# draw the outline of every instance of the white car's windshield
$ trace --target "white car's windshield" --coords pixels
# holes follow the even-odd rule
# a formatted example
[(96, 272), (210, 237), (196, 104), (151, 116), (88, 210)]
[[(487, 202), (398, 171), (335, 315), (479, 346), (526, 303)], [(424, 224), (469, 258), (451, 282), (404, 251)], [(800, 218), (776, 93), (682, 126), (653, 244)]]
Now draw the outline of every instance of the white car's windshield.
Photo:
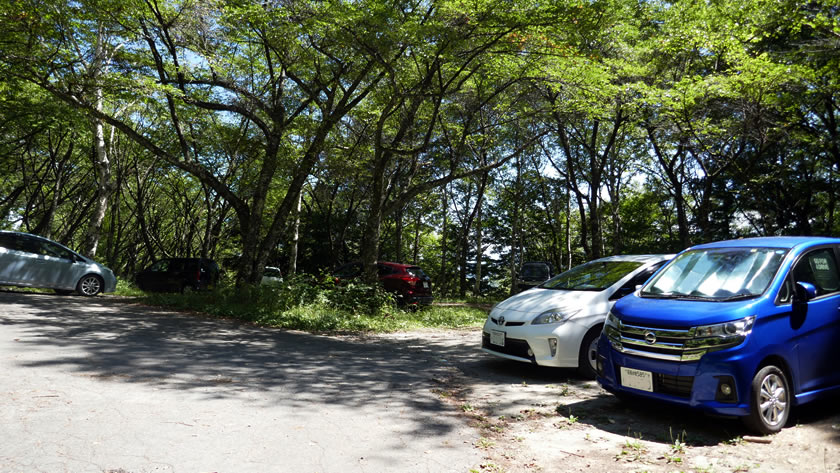
[(756, 297), (764, 292), (776, 273), (787, 251), (771, 248), (717, 248), (690, 251), (680, 255), (648, 283), (641, 291), (641, 297), (657, 297), (719, 300), (732, 300)]
[(576, 290), (601, 291), (611, 286), (628, 274), (639, 267), (643, 263), (628, 261), (594, 261), (573, 268), (550, 279), (538, 287), (559, 290)]

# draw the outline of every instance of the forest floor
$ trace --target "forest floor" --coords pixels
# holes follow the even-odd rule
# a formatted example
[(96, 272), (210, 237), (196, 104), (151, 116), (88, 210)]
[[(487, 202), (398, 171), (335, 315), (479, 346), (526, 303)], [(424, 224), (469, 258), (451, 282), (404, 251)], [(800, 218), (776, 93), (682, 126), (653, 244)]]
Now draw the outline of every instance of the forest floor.
[(778, 434), (765, 437), (752, 436), (737, 419), (712, 418), (689, 410), (647, 403), (623, 402), (601, 389), (596, 382), (580, 378), (574, 370), (544, 368), (496, 358), (480, 351), (480, 329), (463, 330), (433, 330), (370, 336), (381, 342), (398, 344), (405, 348), (436, 353), (438, 361), (448, 367), (447, 376), (430, 379), (430, 388), (458, 410), (479, 433), (473, 447), (482, 450), (484, 461), (473, 470), (480, 473), (561, 471), (628, 472), (764, 472), (840, 471), (840, 408), (835, 399), (804, 406), (795, 410), (786, 428)]

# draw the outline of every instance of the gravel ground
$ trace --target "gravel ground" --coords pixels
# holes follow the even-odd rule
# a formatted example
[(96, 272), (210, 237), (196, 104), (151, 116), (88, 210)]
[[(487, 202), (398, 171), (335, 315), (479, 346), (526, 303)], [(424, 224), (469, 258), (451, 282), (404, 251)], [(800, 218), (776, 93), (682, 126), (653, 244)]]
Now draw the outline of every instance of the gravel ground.
[(495, 358), (480, 351), (480, 329), (460, 331), (425, 331), (368, 337), (382, 343), (392, 343), (404, 349), (421, 351), (445, 367), (446, 377), (433, 379), (430, 389), (459, 409), (464, 418), (480, 432), (474, 446), (483, 453), (483, 462), (473, 471), (486, 472), (590, 471), (603, 472), (765, 472), (840, 471), (840, 410), (834, 398), (795, 409), (787, 427), (776, 436), (752, 437), (738, 420), (709, 417), (687, 410), (647, 403), (622, 402), (599, 387), (596, 382), (580, 378), (574, 370), (544, 368)]

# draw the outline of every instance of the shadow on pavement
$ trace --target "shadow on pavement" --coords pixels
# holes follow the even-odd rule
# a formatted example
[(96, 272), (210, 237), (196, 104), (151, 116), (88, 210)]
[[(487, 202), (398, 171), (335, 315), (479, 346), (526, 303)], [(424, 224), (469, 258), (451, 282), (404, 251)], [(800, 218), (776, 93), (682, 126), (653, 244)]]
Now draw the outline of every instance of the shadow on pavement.
[[(429, 391), (438, 384), (456, 379), (467, 398), (481, 385), (531, 385), (549, 389), (533, 402), (606, 432), (670, 444), (677, 440), (692, 446), (718, 445), (749, 434), (738, 420), (714, 418), (689, 410), (636, 400), (621, 401), (570, 369), (547, 368), (498, 359), (484, 354), (479, 350), (480, 332), (466, 332), (460, 340), (435, 335), (406, 337), (352, 336), (319, 336), (300, 332), (258, 327), (236, 321), (211, 318), (139, 305), (123, 299), (99, 297), (93, 299), (0, 291), (0, 305), (15, 305), (32, 317), (8, 316), (6, 309), (0, 313), (0, 326), (15, 326), (25, 334), (16, 341), (24, 351), (37, 346), (50, 348), (51, 357), (25, 362), (31, 368), (54, 366), (83, 375), (128, 383), (143, 383), (166, 389), (194, 390), (213, 398), (236, 397), (245, 392), (265, 392), (265, 402), (281, 402), (308, 409), (313, 401), (355, 407), (391, 398), (409, 399), (412, 408), (432, 414), (451, 408)], [(834, 443), (840, 443), (840, 408), (835, 399), (796, 408), (788, 426), (803, 424), (822, 430)], [(418, 424), (425, 434), (450, 430), (451, 425), (443, 421)], [(563, 397), (561, 386), (586, 393), (571, 400)], [(495, 402), (514, 408), (522, 399), (506, 399), (501, 393)], [(86, 356), (77, 356), (73, 350), (81, 350)]]
[[(449, 368), (433, 361), (434, 354), (408, 350), (395, 350), (393, 345), (372, 344), (362, 339), (310, 335), (306, 333), (262, 328), (234, 321), (209, 318), (154, 308), (111, 297), (83, 298), (5, 291), (0, 291), (0, 327), (14, 328), (16, 351), (22, 353), (44, 352), (37, 359), (22, 355), (18, 362), (30, 369), (53, 367), (82, 376), (123, 383), (142, 383), (162, 389), (190, 390), (210, 398), (247, 397), (255, 402), (282, 403), (294, 408), (311, 409), (313, 402), (359, 407), (375, 402), (406, 402), (412, 409), (434, 414), (449, 409), (430, 390), (430, 380), (447, 375)], [(452, 429), (451, 422), (428, 415), (415, 428), (426, 436)]]

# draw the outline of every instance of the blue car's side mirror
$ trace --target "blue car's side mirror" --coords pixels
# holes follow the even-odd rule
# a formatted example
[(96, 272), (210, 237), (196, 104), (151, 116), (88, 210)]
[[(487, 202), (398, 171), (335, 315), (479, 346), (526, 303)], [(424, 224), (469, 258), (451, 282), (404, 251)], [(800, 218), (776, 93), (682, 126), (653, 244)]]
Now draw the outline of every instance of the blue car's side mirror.
[(795, 294), (794, 301), (803, 303), (809, 301), (817, 296), (817, 291), (816, 287), (812, 284), (807, 282), (802, 282), (800, 281), (795, 283)]

